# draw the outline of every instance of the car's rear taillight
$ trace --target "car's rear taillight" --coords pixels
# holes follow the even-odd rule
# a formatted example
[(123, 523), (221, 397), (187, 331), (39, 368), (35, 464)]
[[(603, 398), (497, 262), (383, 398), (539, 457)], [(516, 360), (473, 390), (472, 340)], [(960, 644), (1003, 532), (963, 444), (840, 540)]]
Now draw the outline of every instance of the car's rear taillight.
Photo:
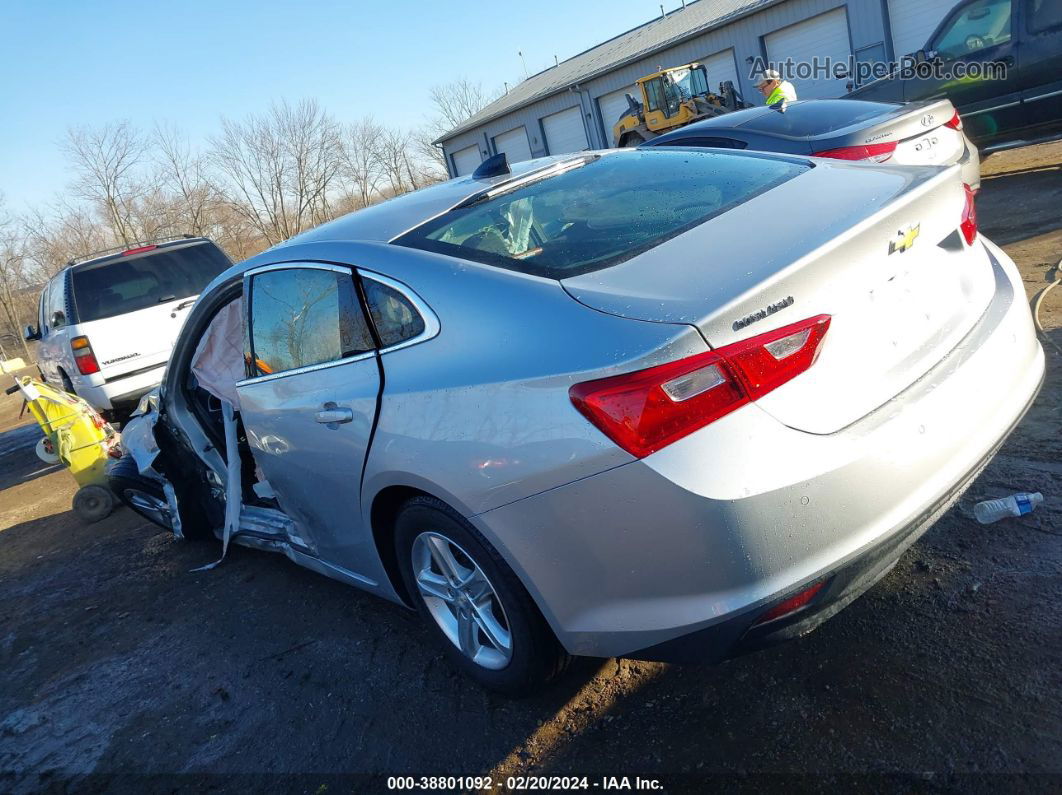
[(960, 229), (968, 245), (972, 245), (976, 239), (978, 232), (978, 224), (976, 214), (975, 197), (975, 193), (969, 185), (964, 184), (965, 202), (961, 218)]
[(77, 368), (82, 375), (90, 375), (100, 371), (100, 367), (89, 342), (87, 336), (79, 336), (71, 339), (71, 348)]
[(813, 156), (828, 158), (860, 161), (864, 160), (876, 162), (884, 162), (891, 158), (897, 147), (897, 142), (880, 143), (838, 148), (816, 152)]
[(680, 439), (773, 390), (810, 368), (815, 361), (830, 322), (829, 315), (819, 315), (734, 344), (648, 369), (573, 385), (569, 391), (570, 398), (577, 409), (620, 447), (635, 456), (644, 457)]
[(959, 113), (956, 111), (952, 118), (947, 122), (943, 126), (956, 130), (963, 130), (963, 125)]

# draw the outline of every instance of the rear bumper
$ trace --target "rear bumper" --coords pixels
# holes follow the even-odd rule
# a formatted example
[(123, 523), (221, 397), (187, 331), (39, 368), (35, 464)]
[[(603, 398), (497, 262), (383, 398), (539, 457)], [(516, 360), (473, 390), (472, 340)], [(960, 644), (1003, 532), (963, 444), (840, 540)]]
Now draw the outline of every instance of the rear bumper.
[[(563, 644), (572, 653), (594, 656), (634, 655), (659, 659), (720, 659), (749, 647), (806, 631), (867, 589), (959, 496), (1009, 434), (1038, 391), (1045, 367), (1016, 267), (998, 248), (985, 242), (994, 260), (995, 295), (981, 319), (957, 347), (922, 379), (865, 418), (834, 434), (816, 435), (787, 428), (753, 403), (651, 456), (473, 517), (473, 521), (516, 570)], [(802, 614), (745, 634), (759, 615), (787, 596), (826, 577), (831, 582)]]
[(952, 507), (988, 464), (1027, 411), (1039, 390), (1039, 385), (1025, 408), (997, 444), (951, 489), (910, 523), (865, 551), (852, 560), (777, 597), (775, 605), (816, 582), (825, 581), (825, 586), (806, 607), (759, 626), (754, 624), (772, 603), (690, 634), (625, 655), (634, 659), (680, 663), (711, 663), (768, 647), (809, 633), (867, 591), (890, 571), (902, 555)]
[(154, 367), (138, 371), (128, 375), (111, 376), (104, 382), (97, 384), (75, 383), (77, 394), (98, 410), (112, 410), (134, 404), (145, 394), (160, 384), (165, 372), (166, 363), (163, 362)]

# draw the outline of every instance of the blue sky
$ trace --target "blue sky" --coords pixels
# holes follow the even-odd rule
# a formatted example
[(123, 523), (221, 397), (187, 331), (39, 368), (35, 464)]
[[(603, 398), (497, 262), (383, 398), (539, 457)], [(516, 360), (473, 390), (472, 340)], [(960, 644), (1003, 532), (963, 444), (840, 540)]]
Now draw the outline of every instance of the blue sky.
[(14, 211), (49, 202), (70, 182), (59, 145), (70, 125), (93, 125), (124, 118), (148, 130), (156, 119), (176, 121), (197, 141), (216, 132), (220, 116), (238, 117), (265, 109), (273, 99), (315, 97), (341, 121), (370, 115), (389, 123), (415, 127), (429, 109), (428, 91), (431, 85), (465, 76), (491, 87), (522, 80), (524, 70), (517, 52), (523, 50), (529, 74), (571, 55), (659, 15), (659, 0), (536, 0), (526, 3), (329, 0), (160, 0), (0, 0), (0, 188)]

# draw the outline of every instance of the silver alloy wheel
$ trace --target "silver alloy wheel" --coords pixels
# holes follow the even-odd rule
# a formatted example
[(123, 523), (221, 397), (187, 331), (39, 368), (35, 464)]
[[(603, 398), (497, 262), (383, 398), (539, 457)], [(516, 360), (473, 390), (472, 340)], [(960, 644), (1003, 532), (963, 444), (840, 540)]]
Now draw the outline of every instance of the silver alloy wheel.
[(131, 507), (165, 527), (172, 527), (167, 502), (145, 492), (134, 488), (125, 488), (123, 495)]
[(413, 573), (419, 590), (429, 611), (446, 636), (465, 656), (484, 668), (498, 670), (505, 668), (512, 658), (512, 638), (504, 608), (492, 584), (473, 558), (455, 542), (436, 532), (423, 532), (415, 538), (412, 548)]

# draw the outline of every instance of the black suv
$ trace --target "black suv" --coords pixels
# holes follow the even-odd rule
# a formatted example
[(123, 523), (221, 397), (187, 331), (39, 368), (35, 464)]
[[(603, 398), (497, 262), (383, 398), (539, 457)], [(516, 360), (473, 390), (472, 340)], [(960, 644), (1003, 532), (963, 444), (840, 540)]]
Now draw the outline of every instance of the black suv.
[[(901, 74), (872, 82), (846, 95), (852, 98), (886, 101), (910, 101), (946, 97), (959, 109), (967, 135), (984, 151), (1062, 136), (1062, 0), (965, 0), (954, 7), (932, 34), (923, 49), (914, 54), (914, 60), (923, 67), (917, 76)], [(956, 71), (993, 63), (1006, 66), (1006, 76), (1000, 79), (955, 76)], [(943, 76), (923, 76), (933, 65), (950, 74)]]

